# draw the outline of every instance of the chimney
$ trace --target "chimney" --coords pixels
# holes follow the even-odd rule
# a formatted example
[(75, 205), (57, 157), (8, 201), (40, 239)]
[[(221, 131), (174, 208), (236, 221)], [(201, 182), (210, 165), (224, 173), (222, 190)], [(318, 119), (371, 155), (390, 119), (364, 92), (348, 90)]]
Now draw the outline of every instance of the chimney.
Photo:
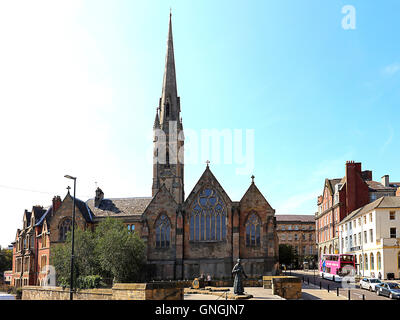
[(364, 180), (363, 175), (361, 169), (361, 163), (359, 162), (355, 163), (354, 161), (347, 161), (346, 164), (346, 215), (366, 204), (369, 203), (369, 193), (368, 186)]
[(52, 206), (53, 208), (52, 211), (53, 216), (55, 212), (60, 208), (62, 200), (61, 202), (61, 200), (60, 196), (54, 196), (52, 202)]
[(372, 181), (372, 171), (368, 170), (364, 170), (366, 171), (362, 171), (361, 175), (364, 181)]
[(95, 203), (95, 207), (97, 207), (97, 209), (100, 205), (102, 200), (103, 200), (104, 196), (104, 194), (102, 190), (98, 187), (96, 190)]
[(382, 175), (381, 182), (385, 187), (389, 187), (389, 175), (384, 175), (383, 177)]

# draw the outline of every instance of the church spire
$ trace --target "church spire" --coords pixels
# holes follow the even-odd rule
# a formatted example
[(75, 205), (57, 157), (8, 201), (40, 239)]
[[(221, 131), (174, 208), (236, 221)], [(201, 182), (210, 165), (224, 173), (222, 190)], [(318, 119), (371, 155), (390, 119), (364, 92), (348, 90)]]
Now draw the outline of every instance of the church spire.
[(172, 14), (170, 11), (169, 26), (167, 41), (167, 46), (165, 62), (164, 76), (163, 78), (162, 93), (160, 101), (160, 125), (169, 120), (179, 121), (179, 117), (180, 107), (179, 98), (177, 94), (176, 75), (175, 67), (174, 50), (173, 44), (172, 25)]

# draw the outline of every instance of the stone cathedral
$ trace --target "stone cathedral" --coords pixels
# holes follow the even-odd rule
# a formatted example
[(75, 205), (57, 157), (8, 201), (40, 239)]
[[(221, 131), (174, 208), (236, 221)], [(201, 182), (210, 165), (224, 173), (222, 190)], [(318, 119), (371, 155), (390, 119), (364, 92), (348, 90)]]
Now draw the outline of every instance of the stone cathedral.
[[(278, 267), (278, 241), (276, 227), (275, 211), (254, 183), (254, 176), (248, 189), (239, 201), (232, 201), (212, 172), (208, 164), (197, 183), (186, 199), (184, 191), (183, 134), (180, 99), (177, 90), (171, 16), (170, 14), (162, 92), (156, 113), (153, 127), (154, 133), (154, 156), (152, 193), (152, 197), (106, 198), (102, 190), (97, 188), (95, 197), (85, 202), (76, 198), (77, 225), (83, 228), (92, 227), (107, 216), (121, 219), (127, 226), (129, 232), (137, 232), (146, 244), (147, 256), (147, 280), (192, 279), (202, 274), (209, 275), (214, 279), (232, 279), (231, 271), (239, 257), (249, 278), (258, 278), (263, 275), (275, 275)], [(39, 211), (35, 208), (35, 214), (26, 211), (24, 215), (24, 229), (17, 232), (15, 259), (18, 266), (20, 252), (17, 245), (32, 233), (31, 237), (46, 240), (45, 250), (39, 250), (39, 258), (31, 257), (32, 261), (48, 261), (50, 247), (65, 240), (65, 235), (71, 224), (72, 197), (69, 192), (63, 200), (56, 196), (53, 200), (53, 206)], [(40, 283), (40, 278), (31, 282)], [(164, 136), (157, 134), (164, 131)], [(166, 146), (163, 151), (159, 146)], [(26, 283), (30, 284), (31, 280), (27, 279)]]

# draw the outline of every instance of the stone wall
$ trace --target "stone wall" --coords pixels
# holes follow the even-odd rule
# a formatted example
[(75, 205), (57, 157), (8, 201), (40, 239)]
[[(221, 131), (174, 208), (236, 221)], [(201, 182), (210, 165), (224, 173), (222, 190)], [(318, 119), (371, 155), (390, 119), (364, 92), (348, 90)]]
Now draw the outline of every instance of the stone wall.
[(297, 277), (291, 276), (276, 276), (271, 278), (272, 286), (272, 292), (274, 295), (278, 295), (286, 299), (301, 299), (301, 292), (302, 286), (301, 279)]
[[(152, 283), (117, 283), (110, 289), (94, 289), (78, 290), (73, 296), (73, 300), (183, 300), (184, 291), (182, 283), (177, 285), (175, 282), (156, 282)], [(70, 294), (68, 288), (52, 287), (27, 286), (22, 288), (22, 300), (69, 300)]]

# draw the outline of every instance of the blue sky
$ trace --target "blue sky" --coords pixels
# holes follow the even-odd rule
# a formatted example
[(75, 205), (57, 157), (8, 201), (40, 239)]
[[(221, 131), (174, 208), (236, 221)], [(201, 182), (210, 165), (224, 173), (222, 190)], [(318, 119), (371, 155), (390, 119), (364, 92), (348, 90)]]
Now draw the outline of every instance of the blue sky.
[[(393, 181), (400, 181), (398, 127), (399, 116), (400, 44), (398, 40), (400, 2), (396, 1), (225, 1), (49, 1), (1, 2), (0, 7), (0, 38), (3, 49), (0, 53), (0, 93), (1, 119), (0, 200), (5, 206), (0, 215), (0, 244), (4, 246), (13, 241), (17, 227), (21, 227), (23, 211), (35, 204), (50, 205), (53, 194), (64, 196), (68, 181), (62, 176), (69, 174), (78, 176), (77, 196), (84, 200), (94, 195), (96, 181), (108, 197), (151, 196), (152, 166), (145, 155), (151, 153), (151, 130), (161, 91), (169, 13), (172, 6), (173, 29), (178, 91), (180, 95), (184, 128), (199, 132), (203, 129), (253, 129), (255, 138), (255, 182), (278, 214), (313, 214), (316, 210), (316, 198), (322, 191), (324, 179), (342, 177), (346, 160), (361, 161), (365, 170), (372, 170), (374, 181), (388, 173)], [(240, 199), (251, 182), (250, 175), (235, 174), (238, 165), (214, 164), (210, 167), (233, 201)], [(187, 196), (205, 168), (204, 158), (197, 163), (185, 166), (185, 191)], [(342, 8), (352, 4), (356, 10), (356, 30), (342, 29)]]

